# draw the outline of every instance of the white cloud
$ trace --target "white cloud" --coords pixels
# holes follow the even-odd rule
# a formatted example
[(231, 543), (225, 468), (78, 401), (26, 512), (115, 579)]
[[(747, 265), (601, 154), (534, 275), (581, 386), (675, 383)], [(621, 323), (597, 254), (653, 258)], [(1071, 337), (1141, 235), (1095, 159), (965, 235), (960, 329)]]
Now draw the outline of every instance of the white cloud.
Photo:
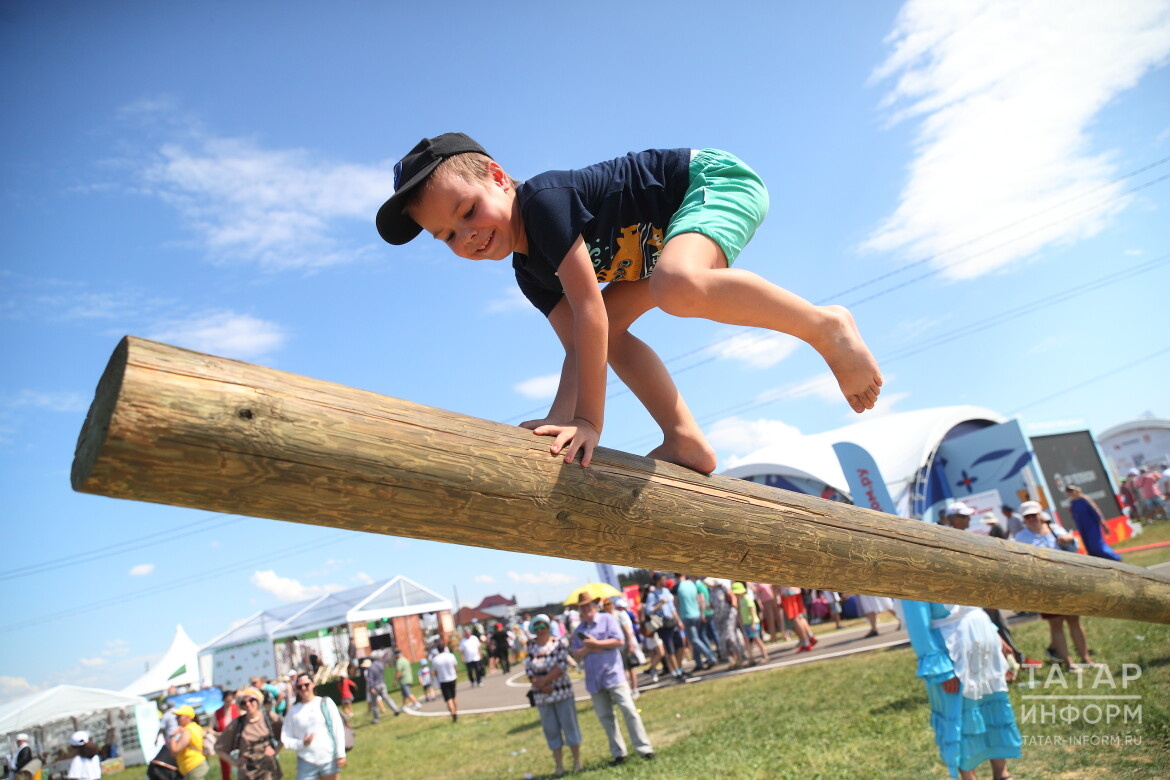
[(474, 582), (482, 584), (491, 584), (495, 582), (495, 578), (490, 575), (484, 574), (480, 574), (482, 575), (477, 575), (473, 578)]
[(103, 656), (95, 656), (90, 658), (80, 658), (79, 661), (83, 667), (90, 668), (104, 665), (108, 662)]
[(1052, 243), (1080, 240), (1102, 230), (1109, 218), (1127, 204), (1110, 155), (1091, 153), (1088, 131), (1097, 113), (1121, 92), (1134, 86), (1146, 71), (1163, 63), (1170, 52), (1170, 8), (1159, 0), (1133, 0), (1123, 3), (1070, 3), (1065, 0), (1031, 0), (1004, 4), (995, 0), (955, 3), (910, 0), (902, 9), (889, 39), (892, 50), (874, 78), (896, 80), (885, 100), (895, 122), (913, 117), (918, 123), (914, 157), (897, 208), (864, 243), (866, 248), (882, 251), (898, 250), (933, 258), (932, 263), (952, 279), (971, 278), (1023, 259)]
[(130, 651), (129, 644), (124, 640), (119, 638), (107, 641), (105, 649), (101, 651), (103, 656), (112, 657), (120, 657), (128, 655)]
[(550, 572), (544, 571), (537, 573), (521, 573), (510, 571), (506, 574), (513, 582), (531, 585), (566, 585), (575, 583), (578, 579), (571, 575), (559, 572)]
[(155, 568), (155, 564), (151, 563), (147, 563), (143, 564), (140, 564), (133, 567), (128, 571), (128, 575), (137, 577), (151, 574)]
[(258, 588), (274, 595), (282, 601), (289, 602), (303, 600), (343, 590), (340, 585), (307, 586), (294, 579), (277, 575), (273, 570), (255, 571), (251, 578), (251, 583)]
[(801, 343), (798, 339), (783, 333), (757, 331), (740, 333), (728, 338), (723, 339), (711, 346), (709, 351), (719, 358), (737, 360), (758, 368), (768, 368), (783, 360), (793, 353)]
[(485, 307), (485, 313), (502, 313), (516, 311), (528, 311), (534, 308), (517, 286), (510, 286), (504, 290), (498, 298), (489, 301)]
[(551, 374), (544, 376), (536, 377), (526, 380), (514, 385), (514, 390), (527, 398), (536, 399), (552, 399), (556, 394), (560, 379), (560, 374)]
[(780, 401), (786, 401), (809, 397), (814, 397), (829, 401), (843, 400), (843, 396), (837, 381), (832, 372), (826, 372), (803, 381), (790, 384), (761, 393), (754, 400), (758, 403), (770, 403)]
[(1065, 338), (1060, 336), (1052, 336), (1041, 340), (1027, 350), (1026, 354), (1040, 354), (1054, 350), (1064, 345), (1066, 342)]
[(731, 417), (717, 421), (705, 431), (712, 445), (719, 450), (742, 454), (750, 453), (766, 446), (788, 441), (799, 440), (803, 435), (796, 427), (776, 420), (765, 419), (747, 420), (736, 417)]
[[(192, 121), (188, 121), (167, 101), (142, 101), (122, 113), (142, 128), (165, 134), (168, 140), (133, 163), (143, 191), (173, 206), (210, 256), (217, 261), (245, 261), (271, 269), (312, 268), (350, 261), (376, 246), (372, 231), (372, 217), (392, 188), (391, 164), (364, 165), (323, 159), (304, 149), (267, 149), (251, 139), (216, 137)], [(360, 224), (367, 228), (371, 240), (358, 244), (340, 235), (347, 226)]]
[(31, 408), (55, 412), (62, 412), (71, 413), (88, 410), (89, 400), (83, 395), (78, 393), (34, 391), (26, 389), (21, 391), (18, 395), (7, 400), (6, 405), (11, 408)]
[(363, 571), (358, 571), (350, 580), (364, 584), (371, 584), (375, 581), (372, 577)]
[(247, 315), (228, 311), (200, 314), (187, 319), (159, 324), (147, 338), (215, 355), (240, 359), (254, 359), (272, 353), (284, 344), (287, 335), (279, 325)]
[(0, 674), (0, 701), (6, 701), (36, 692), (40, 689), (23, 677), (5, 676)]

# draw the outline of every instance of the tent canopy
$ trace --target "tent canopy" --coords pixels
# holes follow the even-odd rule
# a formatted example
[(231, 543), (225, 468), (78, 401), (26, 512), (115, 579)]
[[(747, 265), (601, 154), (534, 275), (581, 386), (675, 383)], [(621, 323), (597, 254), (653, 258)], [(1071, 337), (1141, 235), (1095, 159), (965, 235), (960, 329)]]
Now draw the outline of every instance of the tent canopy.
[(451, 601), (399, 574), (388, 581), (370, 584), (258, 612), (204, 646), (203, 652), (209, 652), (221, 647), (234, 646), (258, 639), (286, 639), (301, 633), (348, 624), (451, 609)]
[(122, 689), (123, 693), (136, 696), (147, 696), (167, 690), (170, 686), (197, 688), (199, 684), (198, 645), (187, 635), (182, 626), (178, 625), (174, 636), (162, 659), (136, 680)]
[(949, 406), (883, 415), (822, 433), (810, 435), (796, 435), (774, 443), (735, 461), (732, 466), (721, 473), (725, 476), (748, 479), (769, 474), (816, 478), (844, 495), (849, 495), (846, 479), (832, 447), (837, 442), (852, 442), (868, 450), (880, 469), (900, 514), (909, 514), (909, 493), (917, 477), (931, 466), (934, 455), (943, 440), (971, 425), (997, 424), (1006, 421), (1005, 417), (989, 409), (972, 406)]
[(93, 713), (118, 708), (129, 708), (148, 703), (145, 698), (113, 691), (70, 685), (60, 685), (0, 705), (0, 733), (11, 733), (33, 729), (38, 726), (74, 717), (80, 717)]

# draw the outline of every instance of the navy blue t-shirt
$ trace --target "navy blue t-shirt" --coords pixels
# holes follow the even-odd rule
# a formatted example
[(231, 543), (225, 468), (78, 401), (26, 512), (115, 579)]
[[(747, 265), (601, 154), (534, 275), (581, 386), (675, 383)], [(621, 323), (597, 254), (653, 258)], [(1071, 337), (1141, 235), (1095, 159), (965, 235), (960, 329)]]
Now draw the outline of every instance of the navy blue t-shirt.
[(599, 282), (638, 280), (649, 275), (662, 249), (668, 223), (681, 204), (689, 183), (690, 149), (647, 150), (580, 169), (542, 173), (520, 185), (517, 195), (528, 241), (528, 254), (513, 253), (513, 266), (519, 286), (529, 301), (547, 316), (565, 294), (556, 271), (579, 235), (583, 236)]

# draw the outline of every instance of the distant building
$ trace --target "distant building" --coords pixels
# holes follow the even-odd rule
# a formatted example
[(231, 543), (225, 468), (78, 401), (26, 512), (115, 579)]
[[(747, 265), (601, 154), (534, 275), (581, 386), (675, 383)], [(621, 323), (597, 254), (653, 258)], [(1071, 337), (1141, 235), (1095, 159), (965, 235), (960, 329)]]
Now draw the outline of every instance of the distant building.
[(1113, 469), (1117, 479), (1124, 479), (1130, 469), (1170, 463), (1170, 419), (1146, 418), (1123, 423), (1108, 429), (1098, 436), (1098, 443)]
[(454, 618), (455, 625), (461, 627), (465, 627), (470, 625), (474, 621), (486, 624), (487, 622), (495, 620), (497, 616), (491, 614), (472, 607), (463, 607), (456, 612)]
[(510, 599), (500, 595), (496, 594), (485, 597), (475, 609), (488, 615), (495, 618), (509, 618), (514, 615), (517, 602), (514, 597)]

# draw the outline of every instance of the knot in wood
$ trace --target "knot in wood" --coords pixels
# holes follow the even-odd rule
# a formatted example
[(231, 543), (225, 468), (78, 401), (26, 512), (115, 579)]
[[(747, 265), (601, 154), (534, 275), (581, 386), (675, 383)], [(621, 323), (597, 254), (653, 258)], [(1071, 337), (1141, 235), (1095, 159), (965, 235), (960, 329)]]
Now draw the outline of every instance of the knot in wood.
[(251, 409), (244, 408), (238, 410), (237, 414), (239, 418), (247, 420), (253, 419), (254, 415)]
[(566, 522), (570, 519), (570, 512), (567, 510), (562, 510), (557, 513), (556, 517), (559, 521)]

